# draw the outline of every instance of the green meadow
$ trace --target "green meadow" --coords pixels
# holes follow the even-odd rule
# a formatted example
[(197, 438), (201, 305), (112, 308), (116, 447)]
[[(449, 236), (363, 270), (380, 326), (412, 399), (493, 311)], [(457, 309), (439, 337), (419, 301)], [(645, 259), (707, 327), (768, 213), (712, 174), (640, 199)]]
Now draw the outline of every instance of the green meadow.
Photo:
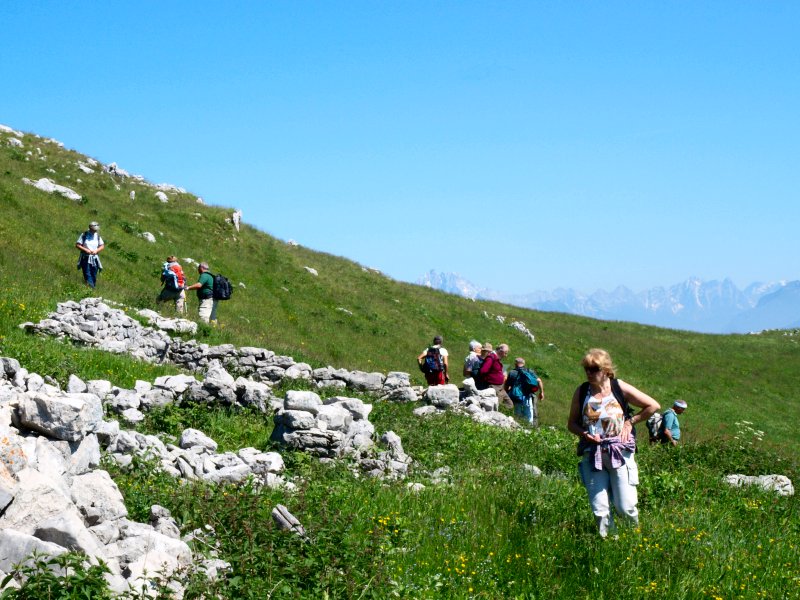
[[(16, 357), (27, 369), (65, 383), (71, 373), (125, 387), (179, 370), (25, 334), (18, 324), (43, 318), (60, 302), (89, 296), (76, 265), (75, 240), (91, 220), (98, 220), (106, 246), (96, 294), (128, 307), (171, 310), (156, 303), (161, 265), (168, 254), (178, 255), (191, 282), (196, 272), (183, 258), (206, 261), (234, 283), (234, 298), (220, 306), (220, 326), (199, 328), (199, 341), (265, 347), (318, 367), (328, 365), (368, 371), (407, 371), (421, 385), (415, 359), (435, 333), (443, 335), (456, 372), (471, 339), (511, 345), (511, 356), (524, 356), (544, 380), (546, 398), (540, 406), (541, 429), (509, 432), (478, 424), (454, 414), (421, 419), (411, 414), (415, 406), (372, 402), (377, 432), (396, 431), (414, 462), (409, 480), (427, 486), (415, 493), (404, 483), (356, 478), (346, 464), (324, 465), (303, 454), (284, 452), (288, 476), (298, 488), (294, 492), (176, 482), (143, 459), (128, 473), (107, 465), (125, 497), (132, 518), (145, 520), (152, 503), (169, 507), (185, 533), (208, 524), (216, 529), (220, 557), (232, 564), (231, 574), (213, 585), (187, 573), (185, 598), (800, 598), (800, 519), (797, 496), (785, 498), (753, 488), (731, 489), (722, 480), (725, 474), (784, 474), (798, 484), (797, 432), (800, 398), (796, 383), (800, 367), (800, 331), (772, 331), (754, 335), (706, 335), (539, 311), (461, 298), (394, 280), (347, 259), (292, 245), (244, 223), (238, 233), (228, 220), (233, 210), (201, 205), (194, 194), (169, 194), (169, 203), (159, 202), (153, 188), (101, 172), (83, 173), (76, 164), (87, 157), (28, 134), (22, 148), (10, 147), (0, 132), (0, 356)], [(609, 349), (621, 377), (656, 398), (665, 408), (677, 397), (690, 404), (682, 419), (683, 444), (673, 449), (640, 445), (639, 529), (621, 529), (617, 539), (599, 540), (576, 466), (575, 439), (565, 429), (570, 397), (583, 378), (579, 359), (590, 346)], [(148, 415), (140, 430), (176, 434), (190, 426), (203, 430), (228, 451), (248, 446), (270, 449), (271, 416), (222, 408), (175, 406)], [(103, 597), (102, 581), (77, 566), (80, 576), (68, 582), (37, 571), (27, 589), (5, 591), (3, 598), (57, 598)], [(309, 532), (307, 541), (278, 531), (269, 515), (278, 502), (288, 507)], [(79, 202), (44, 193), (21, 181), (48, 177), (84, 196)], [(507, 324), (519, 319), (537, 336), (534, 344)], [(431, 483), (433, 472), (447, 466), (446, 483)], [(190, 317), (196, 316), (197, 300), (189, 296)], [(140, 237), (145, 231), (156, 236), (153, 244)], [(537, 466), (543, 474), (536, 477), (525, 465)]]

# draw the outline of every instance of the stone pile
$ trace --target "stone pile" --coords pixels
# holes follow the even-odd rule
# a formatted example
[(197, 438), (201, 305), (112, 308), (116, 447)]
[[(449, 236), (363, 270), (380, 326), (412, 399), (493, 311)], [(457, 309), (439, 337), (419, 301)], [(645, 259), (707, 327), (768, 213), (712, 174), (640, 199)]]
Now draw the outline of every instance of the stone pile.
[(171, 338), (164, 330), (185, 333), (196, 332), (196, 323), (181, 319), (165, 319), (153, 311), (139, 311), (140, 315), (148, 320), (152, 327), (143, 326), (123, 310), (110, 307), (100, 298), (86, 298), (79, 303), (71, 301), (58, 304), (57, 310), (38, 323), (23, 323), (21, 327), (36, 333), (70, 339), (80, 343), (117, 353), (128, 353), (135, 357), (152, 362), (171, 362), (188, 370), (196, 372), (206, 369), (213, 360), (219, 361), (225, 369), (257, 381), (277, 383), (285, 378), (291, 380), (304, 379), (318, 387), (336, 387), (374, 394), (382, 399), (402, 402), (419, 400), (418, 392), (410, 385), (410, 377), (407, 373), (391, 372), (386, 375), (326, 367), (314, 369), (308, 364), (296, 362), (292, 357), (279, 355), (267, 349), (254, 347), (236, 347), (229, 344), (213, 346), (175, 337)]
[(288, 391), (282, 407), (274, 415), (275, 426), (271, 439), (287, 447), (309, 453), (324, 459), (332, 459), (346, 456), (354, 460), (361, 470), (371, 476), (390, 479), (401, 479), (406, 476), (411, 460), (403, 451), (399, 436), (389, 431), (381, 437), (381, 444), (388, 449), (379, 451), (373, 442), (375, 430), (368, 418), (373, 406), (358, 399), (338, 396), (322, 400), (316, 393), (309, 391)]
[(492, 387), (481, 391), (477, 389), (473, 378), (468, 378), (463, 381), (463, 392), (454, 384), (429, 387), (422, 397), (428, 404), (415, 410), (414, 414), (418, 416), (429, 416), (449, 410), (468, 415), (476, 422), (511, 429), (520, 427), (514, 418), (506, 415), (498, 410), (499, 402), (495, 391)]
[(79, 302), (69, 301), (58, 304), (56, 311), (38, 323), (23, 323), (20, 327), (36, 333), (68, 339), (114, 353), (127, 353), (139, 359), (156, 362), (166, 359), (171, 343), (170, 337), (163, 331), (143, 326), (123, 310), (113, 309), (103, 302), (101, 298), (88, 298)]
[(112, 589), (121, 593), (131, 587), (139, 590), (148, 585), (146, 576), (163, 570), (166, 574), (192, 566), (193, 556), (186, 542), (182, 541), (177, 526), (165, 510), (158, 510), (150, 525), (130, 521), (119, 489), (106, 471), (99, 469), (101, 444), (118, 444), (123, 438), (113, 425), (104, 421), (101, 400), (96, 394), (64, 392), (38, 375), (29, 373), (14, 359), (0, 357), (0, 571), (7, 572), (35, 550), (51, 556), (70, 551), (81, 551), (93, 560), (102, 559), (112, 571), (107, 578)]
[(237, 452), (216, 453), (217, 443), (201, 431), (194, 429), (186, 429), (182, 433), (177, 445), (163, 442), (158, 436), (144, 435), (135, 431), (118, 431), (107, 448), (113, 459), (123, 468), (131, 466), (133, 454), (158, 460), (161, 470), (175, 477), (190, 480), (202, 480), (211, 484), (228, 483), (241, 483), (251, 479), (270, 488), (281, 487), (293, 489), (293, 485), (285, 481), (280, 475), (285, 468), (281, 455), (275, 452), (263, 452), (251, 447), (241, 449)]

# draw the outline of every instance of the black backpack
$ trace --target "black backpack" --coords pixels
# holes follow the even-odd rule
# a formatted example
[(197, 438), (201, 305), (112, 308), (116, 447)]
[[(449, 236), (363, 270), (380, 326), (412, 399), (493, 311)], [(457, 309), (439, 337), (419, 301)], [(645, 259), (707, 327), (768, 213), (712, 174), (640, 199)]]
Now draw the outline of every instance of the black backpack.
[(213, 276), (212, 298), (216, 300), (226, 300), (230, 299), (233, 291), (233, 288), (229, 280), (224, 275), (218, 274)]
[(426, 355), (420, 366), (423, 373), (437, 373), (443, 371), (444, 369), (443, 361), (441, 356), (440, 349), (432, 346), (428, 348)]
[[(624, 394), (616, 378), (611, 378), (610, 381), (612, 393), (622, 407), (625, 420), (631, 420), (630, 407), (625, 399)], [(579, 399), (582, 404), (589, 390), (590, 382), (583, 382), (579, 389)], [(578, 442), (577, 453), (581, 457), (589, 446), (589, 442), (582, 437)], [(631, 424), (631, 435), (635, 442), (636, 436), (636, 432), (635, 427)]]

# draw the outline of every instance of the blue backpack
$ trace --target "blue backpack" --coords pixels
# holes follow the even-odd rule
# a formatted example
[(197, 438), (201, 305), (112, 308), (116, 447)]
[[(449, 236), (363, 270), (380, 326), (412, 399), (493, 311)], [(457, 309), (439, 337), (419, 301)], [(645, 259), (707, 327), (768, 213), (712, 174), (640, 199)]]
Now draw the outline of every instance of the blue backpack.
[(524, 401), (530, 396), (539, 390), (538, 378), (535, 372), (523, 367), (521, 368), (516, 368), (517, 374), (514, 383), (511, 387), (509, 395), (512, 399), (520, 402)]
[(176, 291), (179, 290), (177, 274), (169, 267), (170, 263), (165, 262), (162, 270), (161, 277), (165, 288), (172, 291)]

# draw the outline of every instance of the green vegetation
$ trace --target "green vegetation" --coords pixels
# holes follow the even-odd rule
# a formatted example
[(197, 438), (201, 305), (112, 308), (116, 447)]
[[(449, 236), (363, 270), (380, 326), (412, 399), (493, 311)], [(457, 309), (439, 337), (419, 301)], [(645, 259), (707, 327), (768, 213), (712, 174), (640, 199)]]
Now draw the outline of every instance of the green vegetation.
[[(415, 462), (411, 480), (428, 486), (416, 494), (404, 484), (357, 479), (344, 465), (326, 466), (304, 455), (286, 453), (287, 473), (297, 486), (297, 492), (178, 483), (141, 460), (127, 473), (109, 466), (126, 499), (132, 518), (145, 520), (152, 503), (169, 507), (185, 532), (209, 524), (215, 528), (222, 558), (234, 565), (230, 576), (212, 585), (187, 578), (187, 599), (217, 593), (226, 598), (657, 598), (800, 598), (800, 520), (797, 501), (752, 489), (729, 489), (721, 480), (726, 473), (782, 473), (798, 483), (795, 422), (800, 408), (795, 380), (800, 368), (798, 337), (775, 331), (755, 336), (712, 336), (521, 309), (494, 303), (471, 301), (391, 280), (344, 259), (285, 244), (247, 225), (238, 234), (225, 220), (231, 211), (199, 205), (191, 194), (171, 195), (169, 204), (161, 204), (150, 189), (100, 173), (83, 174), (75, 163), (85, 157), (26, 135), (24, 152), (7, 147), (0, 133), (0, 231), (6, 243), (0, 246), (0, 356), (14, 356), (28, 369), (64, 382), (70, 373), (129, 386), (178, 369), (139, 363), (131, 359), (23, 334), (18, 324), (43, 318), (58, 302), (87, 295), (76, 267), (75, 239), (90, 220), (99, 220), (106, 245), (97, 293), (132, 308), (155, 308), (161, 262), (169, 254), (203, 260), (238, 284), (233, 299), (220, 307), (221, 327), (201, 329), (201, 341), (265, 347), (313, 364), (381, 371), (407, 370), (421, 383), (414, 359), (435, 333), (443, 334), (456, 366), (470, 339), (510, 344), (512, 356), (523, 355), (544, 379), (546, 398), (540, 407), (543, 429), (532, 432), (505, 432), (453, 415), (421, 420), (411, 414), (412, 406), (376, 403), (371, 419), (379, 432), (395, 430)], [(578, 360), (593, 345), (609, 349), (622, 377), (666, 404), (678, 396), (688, 401), (690, 409), (681, 417), (685, 442), (676, 449), (641, 447), (640, 530), (622, 529), (618, 540), (599, 541), (576, 470), (575, 439), (563, 430), (571, 394), (583, 377)], [(172, 407), (150, 415), (141, 429), (176, 434), (189, 425), (206, 431), (226, 450), (249, 446), (267, 448), (272, 421), (252, 412), (196, 407)], [(308, 542), (277, 531), (269, 514), (276, 503), (284, 503), (308, 530)], [(80, 203), (43, 193), (21, 182), (46, 176), (85, 195)], [(522, 320), (537, 335), (535, 345), (493, 316)], [(430, 474), (449, 466), (451, 485), (430, 485)], [(157, 236), (154, 245), (137, 236), (146, 230)], [(534, 477), (524, 466), (539, 466), (546, 476)], [(762, 443), (752, 431), (765, 431)], [(302, 267), (315, 267), (318, 278)]]

